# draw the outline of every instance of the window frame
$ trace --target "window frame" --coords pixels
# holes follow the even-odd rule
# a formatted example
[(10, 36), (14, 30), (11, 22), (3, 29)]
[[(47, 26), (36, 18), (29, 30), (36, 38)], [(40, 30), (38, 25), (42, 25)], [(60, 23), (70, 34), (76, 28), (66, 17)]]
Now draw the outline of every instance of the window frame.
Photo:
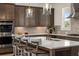
[(65, 23), (64, 14), (65, 10), (67, 10), (67, 8), (70, 12), (71, 15), (71, 8), (69, 7), (65, 7), (63, 8), (62, 9), (62, 19), (61, 30), (68, 31), (72, 30), (71, 29), (71, 19), (69, 17), (70, 21), (70, 28), (69, 29), (65, 29), (65, 28), (64, 25), (65, 27), (64, 21)]

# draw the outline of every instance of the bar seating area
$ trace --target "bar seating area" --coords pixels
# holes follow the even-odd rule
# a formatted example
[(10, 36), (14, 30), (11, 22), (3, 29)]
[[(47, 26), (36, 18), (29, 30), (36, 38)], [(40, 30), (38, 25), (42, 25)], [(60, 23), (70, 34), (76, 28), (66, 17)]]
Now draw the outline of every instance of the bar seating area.
[(46, 56), (47, 55), (48, 57), (48, 53), (45, 51), (39, 49), (40, 40), (42, 39), (38, 39), (36, 40), (32, 39), (31, 43), (35, 45), (34, 47), (29, 46), (28, 43), (29, 45), (28, 39), (24, 40), (20, 40), (23, 38), (16, 38), (18, 39), (14, 38), (13, 41), (13, 55), (16, 56)]

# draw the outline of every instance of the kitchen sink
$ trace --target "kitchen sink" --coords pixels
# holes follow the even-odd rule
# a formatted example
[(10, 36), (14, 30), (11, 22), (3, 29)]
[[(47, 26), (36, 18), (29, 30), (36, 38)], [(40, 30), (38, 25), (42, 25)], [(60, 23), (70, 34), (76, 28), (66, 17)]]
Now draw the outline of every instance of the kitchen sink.
[(53, 38), (52, 38), (49, 40), (56, 41), (61, 41), (61, 40)]
[(52, 41), (61, 41), (56, 39), (57, 40), (55, 40), (55, 39)]

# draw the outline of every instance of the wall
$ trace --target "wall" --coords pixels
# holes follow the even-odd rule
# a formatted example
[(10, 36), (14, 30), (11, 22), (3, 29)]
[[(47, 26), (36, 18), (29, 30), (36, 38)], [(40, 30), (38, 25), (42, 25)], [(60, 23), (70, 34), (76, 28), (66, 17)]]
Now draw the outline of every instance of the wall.
[[(29, 6), (41, 7), (42, 7), (46, 4), (44, 3), (16, 3), (16, 5), (18, 5)], [(50, 5), (52, 5), (53, 8), (53, 4), (55, 3), (50, 3)]]
[[(69, 3), (65, 3), (61, 4), (58, 3), (54, 4), (53, 8), (54, 6), (55, 9), (55, 18), (54, 16), (55, 20), (54, 18), (55, 22), (56, 27), (57, 26), (61, 26), (62, 24), (62, 8), (66, 7), (70, 7), (72, 5)], [(68, 33), (72, 33), (79, 34), (79, 19), (71, 19), (71, 31), (67, 31)], [(66, 31), (59, 31), (60, 33), (64, 33)]]
[(71, 33), (74, 33), (79, 34), (79, 19), (71, 19)]
[(62, 23), (62, 8), (69, 7), (70, 7), (71, 4), (69, 3), (55, 3), (53, 6), (53, 7), (55, 10), (54, 15), (55, 13), (54, 19), (55, 17), (54, 22), (55, 20), (55, 25), (60, 25), (61, 27)]

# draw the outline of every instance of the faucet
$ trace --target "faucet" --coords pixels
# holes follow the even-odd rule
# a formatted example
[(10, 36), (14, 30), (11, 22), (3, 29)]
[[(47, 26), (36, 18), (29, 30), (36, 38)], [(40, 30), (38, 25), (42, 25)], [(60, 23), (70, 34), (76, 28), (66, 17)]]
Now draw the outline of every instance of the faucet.
[(46, 37), (47, 40), (50, 40), (51, 39), (50, 34), (52, 34), (53, 31), (55, 34), (55, 27), (48, 26), (50, 27), (47, 27), (46, 31), (48, 34)]

